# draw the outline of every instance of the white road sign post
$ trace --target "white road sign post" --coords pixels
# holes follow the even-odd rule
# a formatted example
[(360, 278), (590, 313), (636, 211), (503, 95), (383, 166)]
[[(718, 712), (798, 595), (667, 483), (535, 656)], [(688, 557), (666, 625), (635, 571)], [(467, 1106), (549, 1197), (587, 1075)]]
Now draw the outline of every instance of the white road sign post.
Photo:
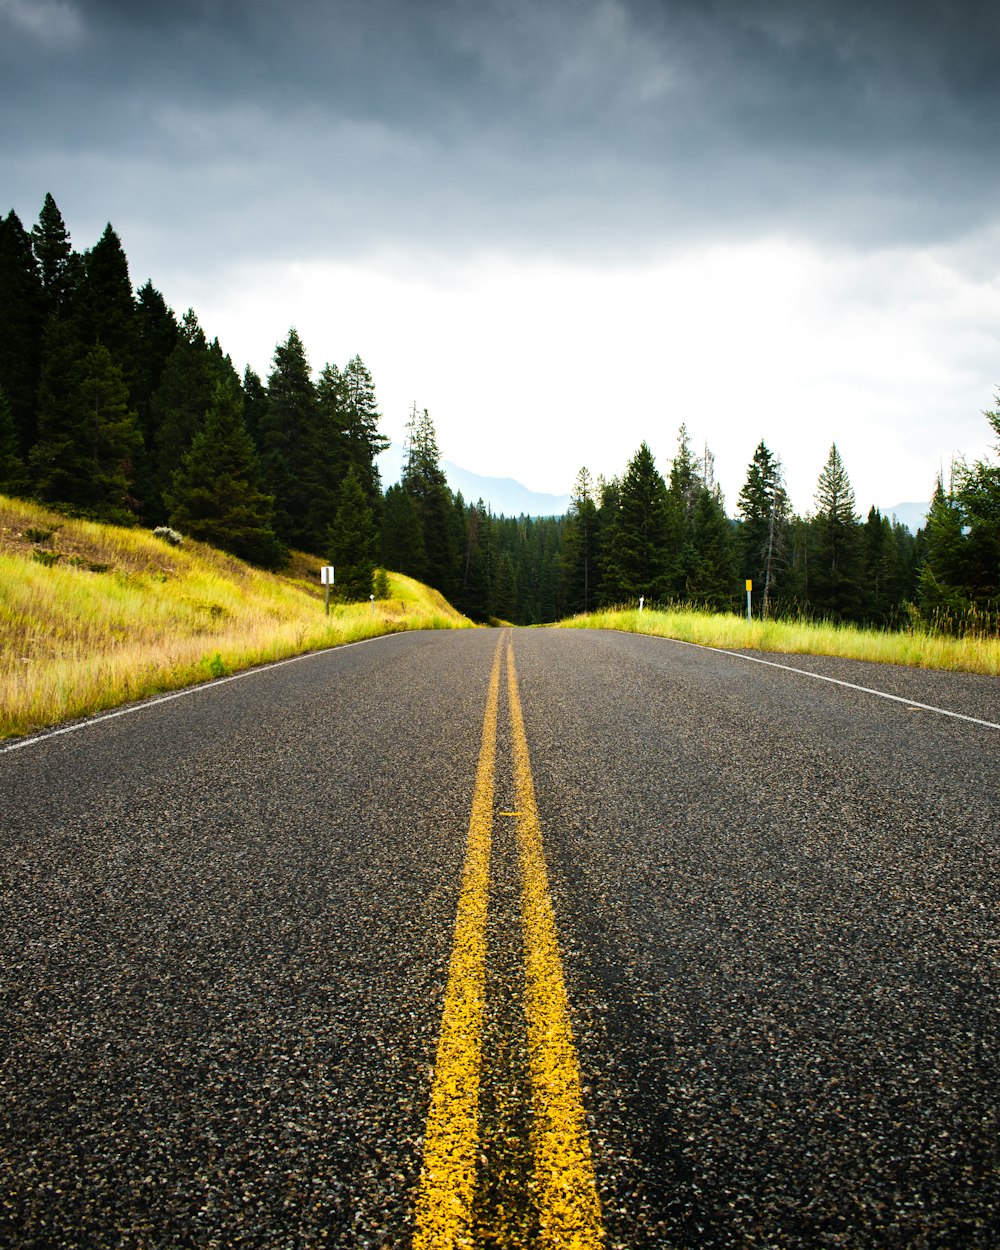
[(748, 626), (751, 622), (751, 603), (752, 581), (751, 579), (747, 579), (745, 584), (746, 586), (747, 610), (747, 616)]
[(328, 617), (329, 614), (330, 590), (330, 586), (335, 584), (335, 570), (334, 566), (323, 566), (321, 569), (321, 582), (325, 588), (325, 612)]

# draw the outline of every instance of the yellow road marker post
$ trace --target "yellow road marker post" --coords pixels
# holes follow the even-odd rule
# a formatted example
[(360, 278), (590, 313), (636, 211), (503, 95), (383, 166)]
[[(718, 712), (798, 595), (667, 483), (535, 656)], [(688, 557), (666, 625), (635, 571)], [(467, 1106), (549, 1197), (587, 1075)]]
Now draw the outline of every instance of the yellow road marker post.
[(533, 1119), (532, 1138), (542, 1247), (551, 1250), (596, 1250), (606, 1244), (583, 1104), (578, 1058), (573, 1040), (554, 915), (548, 884), (541, 833), (512, 649), (507, 643), (508, 687), (514, 756), (515, 790), (519, 811), (516, 828), (521, 871), (526, 983), (525, 1008), (527, 1024)]
[(503, 638), (497, 646), (490, 678), (457, 915), (425, 1137), (422, 1172), (416, 1205), (413, 1250), (448, 1250), (471, 1246), (472, 1207), (476, 1180), (476, 1157), (479, 1138), (479, 1094), (485, 989), (485, 930), (488, 902), (490, 845), (492, 829), (499, 687)]

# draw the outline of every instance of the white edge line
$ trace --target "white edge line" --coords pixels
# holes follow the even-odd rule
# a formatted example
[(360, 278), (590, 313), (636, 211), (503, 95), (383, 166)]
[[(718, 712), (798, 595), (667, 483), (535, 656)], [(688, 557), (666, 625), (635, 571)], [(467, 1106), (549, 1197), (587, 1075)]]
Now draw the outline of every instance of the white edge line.
[(330, 653), (396, 636), (395, 632), (322, 648), (279, 660), (260, 664), (231, 675), (203, 682), (169, 693), (139, 701), (128, 706), (92, 716), (85, 719), (9, 743), (0, 745), (0, 755), (37, 744), (55, 737), (75, 732), (108, 720), (133, 714), (172, 700), (217, 688), (222, 685), (283, 666)]
[[(889, 693), (784, 664), (739, 652), (678, 639), (665, 639), (663, 640), (702, 649), (794, 673), (904, 704), (909, 706), (996, 730), (1000, 730), (1000, 724), (976, 718), (932, 705), (925, 704), (909, 698)], [(651, 637), (663, 637), (658, 635), (636, 635)]]

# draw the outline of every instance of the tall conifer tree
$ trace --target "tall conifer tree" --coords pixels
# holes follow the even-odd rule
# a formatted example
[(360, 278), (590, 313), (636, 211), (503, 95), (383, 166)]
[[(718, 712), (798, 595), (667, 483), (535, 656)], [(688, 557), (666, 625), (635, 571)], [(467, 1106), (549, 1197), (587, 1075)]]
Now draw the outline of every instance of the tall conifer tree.
[[(978, 607), (991, 612), (1000, 612), (1000, 462), (983, 459), (962, 468), (959, 474), (959, 499), (967, 524), (966, 568), (971, 598)], [(1000, 395), (997, 409), (984, 413), (996, 438), (994, 451), (1000, 458)]]
[(105, 521), (124, 524), (135, 520), (136, 502), (134, 495), (135, 457), (141, 445), (141, 435), (122, 372), (107, 349), (98, 342), (60, 381), (61, 399), (43, 409), (39, 438), (31, 454), (31, 473), (36, 492), (46, 502)]
[(85, 254), (82, 278), (75, 301), (83, 342), (88, 348), (98, 343), (104, 346), (121, 372), (131, 399), (134, 395), (139, 373), (139, 325), (127, 258), (118, 235), (109, 222), (97, 244)]
[(565, 611), (569, 613), (588, 612), (596, 605), (599, 587), (599, 567), (598, 562), (599, 540), (598, 510), (594, 496), (594, 489), (588, 468), (582, 467), (575, 481), (564, 535), (562, 551), (564, 598)]
[(704, 484), (691, 449), (686, 425), (679, 426), (677, 449), (671, 465), (667, 487), (665, 552), (667, 581), (663, 594), (682, 600), (689, 598), (698, 575), (699, 564), (694, 532), (696, 506)]
[(345, 427), (349, 442), (351, 457), (374, 514), (378, 512), (381, 502), (381, 487), (376, 460), (377, 455), (388, 448), (390, 441), (379, 432), (380, 417), (371, 373), (359, 356), (354, 356), (346, 365), (340, 377), (345, 417)]
[(31, 239), (12, 209), (6, 218), (0, 221), (0, 381), (9, 402), (17, 435), (19, 457), (27, 457), (37, 437), (38, 415), (38, 392), (41, 370), (45, 298), (37, 263), (31, 247)]
[(45, 299), (46, 313), (51, 314), (57, 312), (62, 308), (70, 289), (73, 251), (69, 234), (62, 216), (51, 194), (46, 193), (38, 223), (32, 228), (32, 249), (38, 265), (40, 278)]
[(270, 568), (279, 567), (286, 555), (272, 528), (273, 498), (262, 489), (259, 459), (243, 422), (241, 393), (235, 375), (217, 380), (206, 417), (175, 473), (166, 500), (171, 525), (189, 536), (216, 546), (242, 559)]
[(692, 538), (697, 562), (688, 579), (686, 594), (688, 600), (718, 611), (728, 609), (733, 603), (736, 578), (734, 539), (731, 525), (726, 515), (721, 492), (704, 484), (696, 499), (692, 523)]
[(453, 501), (441, 462), (434, 426), (427, 410), (419, 412), (414, 402), (407, 428), (407, 450), (401, 485), (413, 498), (421, 523), (426, 563), (426, 580), (451, 600), (456, 597), (459, 584), (458, 575), (459, 552), (453, 522)]
[(621, 591), (627, 600), (664, 598), (670, 592), (667, 543), (669, 535), (667, 490), (648, 445), (643, 442), (628, 466), (621, 485), (617, 522), (613, 535), (612, 559)]
[(260, 429), (264, 421), (267, 408), (267, 392), (262, 380), (248, 365), (245, 369), (242, 382), (244, 402), (244, 419), (247, 430), (259, 451), (260, 445)]
[(943, 478), (938, 475), (922, 534), (923, 544), (923, 559), (918, 575), (918, 600), (921, 614), (928, 622), (947, 627), (965, 618), (971, 604), (965, 519), (961, 505), (953, 490), (945, 490)]
[(296, 330), (291, 328), (285, 341), (276, 347), (273, 366), (267, 385), (267, 407), (261, 419), (258, 432), (263, 467), (268, 490), (275, 495), (275, 526), (280, 537), (289, 546), (321, 554), (324, 534), (315, 532), (313, 504), (317, 490), (322, 487), (322, 468), (317, 466), (319, 421), (315, 390), (302, 341)]
[(816, 496), (817, 511), (812, 526), (813, 543), (811, 589), (811, 599), (814, 609), (832, 619), (856, 620), (861, 616), (863, 593), (863, 561), (859, 518), (855, 510), (854, 492), (835, 442), (818, 481)]
[(373, 548), (375, 533), (372, 513), (357, 469), (352, 465), (342, 485), (335, 518), (329, 529), (327, 544), (328, 557), (336, 569), (337, 585), (342, 596), (349, 601), (367, 600), (372, 593), (375, 567)]
[(737, 506), (741, 519), (739, 538), (740, 569), (744, 577), (751, 579), (759, 597), (761, 615), (766, 619), (770, 615), (773, 601), (780, 590), (781, 574), (786, 562), (786, 541), (790, 515), (790, 505), (784, 485), (781, 462), (761, 441), (755, 450)]
[[(170, 492), (174, 475), (180, 467), (196, 436), (203, 427), (220, 381), (229, 385), (236, 374), (220, 354), (210, 346), (193, 310), (189, 309), (182, 318), (177, 340), (163, 366), (158, 386), (151, 398), (149, 408), (149, 426), (154, 443), (155, 482), (159, 496), (165, 496)], [(152, 505), (149, 520), (161, 520), (166, 516), (162, 504)]]
[(427, 563), (423, 532), (423, 522), (413, 493), (404, 488), (403, 484), (394, 484), (387, 489), (384, 499), (381, 520), (381, 540), (382, 562), (385, 567), (420, 580), (426, 580)]

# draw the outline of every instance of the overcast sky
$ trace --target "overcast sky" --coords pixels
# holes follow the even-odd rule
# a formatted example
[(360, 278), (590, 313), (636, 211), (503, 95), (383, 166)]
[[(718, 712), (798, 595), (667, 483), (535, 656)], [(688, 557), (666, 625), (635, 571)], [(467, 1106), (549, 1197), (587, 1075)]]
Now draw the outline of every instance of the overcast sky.
[(412, 401), (431, 412), (444, 456), (477, 473), (514, 477), (535, 490), (566, 493), (582, 463), (595, 474), (619, 474), (644, 438), (666, 471), (683, 421), (696, 449), (709, 444), (730, 512), (760, 439), (782, 458), (795, 507), (808, 510), (832, 440), (838, 444), (862, 509), (929, 497), (937, 470), (957, 453), (981, 457), (990, 445), (985, 418), (1000, 383), (1000, 11), (990, 0), (406, 0), (0, 0), (0, 198), (30, 227), (50, 190), (79, 249), (94, 244), (109, 219), (121, 235), (137, 287), (149, 276), (178, 314), (191, 305), (235, 361), (267, 376), (275, 344), (296, 325), (315, 369), (360, 354), (373, 373), (388, 436), (400, 440)]

